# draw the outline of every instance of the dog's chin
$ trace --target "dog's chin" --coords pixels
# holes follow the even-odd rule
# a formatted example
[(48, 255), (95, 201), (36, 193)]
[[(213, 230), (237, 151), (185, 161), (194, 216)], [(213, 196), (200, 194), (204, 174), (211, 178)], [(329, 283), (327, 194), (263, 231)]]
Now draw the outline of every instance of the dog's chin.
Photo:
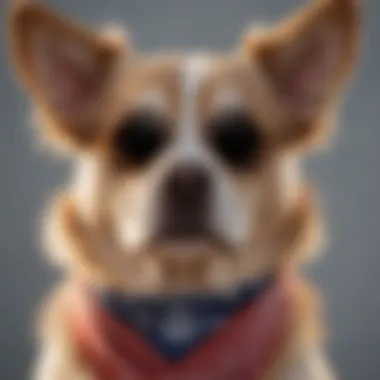
[(157, 234), (140, 246), (134, 247), (132, 252), (131, 248), (123, 249), (124, 257), (127, 261), (129, 270), (135, 264), (135, 270), (128, 276), (124, 276), (122, 280), (125, 284), (122, 290), (144, 293), (181, 294), (185, 292), (211, 292), (229, 289), (241, 281), (245, 275), (246, 267), (241, 267), (245, 257), (243, 248), (232, 244), (228, 239), (216, 234), (192, 235), (179, 235)]

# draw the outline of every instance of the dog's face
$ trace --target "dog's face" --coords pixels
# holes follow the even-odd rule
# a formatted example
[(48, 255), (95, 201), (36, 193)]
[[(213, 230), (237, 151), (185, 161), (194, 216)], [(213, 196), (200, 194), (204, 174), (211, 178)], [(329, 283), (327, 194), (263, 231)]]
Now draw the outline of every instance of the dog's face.
[(55, 233), (53, 241), (61, 251), (61, 257), (75, 268), (90, 268), (90, 276), (97, 274), (129, 289), (142, 290), (203, 289), (227, 285), (272, 268), (309, 236), (311, 215), (297, 172), (297, 153), (324, 130), (339, 88), (351, 63), (356, 41), (356, 10), (353, 2), (330, 0), (313, 5), (279, 27), (246, 35), (242, 49), (232, 54), (142, 55), (134, 52), (126, 41), (108, 32), (92, 34), (63, 21), (41, 6), (28, 4), (17, 7), (12, 14), (12, 40), (17, 67), (37, 106), (38, 115), (45, 125), (48, 136), (70, 148), (75, 160), (75, 176), (59, 222), (53, 223)]

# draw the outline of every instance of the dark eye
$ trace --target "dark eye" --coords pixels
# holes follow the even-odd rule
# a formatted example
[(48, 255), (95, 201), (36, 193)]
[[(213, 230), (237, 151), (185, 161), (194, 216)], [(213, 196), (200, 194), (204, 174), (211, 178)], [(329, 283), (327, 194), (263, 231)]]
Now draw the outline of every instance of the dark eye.
[(239, 169), (248, 167), (256, 161), (263, 145), (263, 138), (260, 132), (250, 117), (245, 113), (241, 111), (235, 111), (218, 115), (211, 120), (209, 127), (210, 142), (212, 146), (225, 163)]
[(142, 111), (136, 111), (125, 120), (114, 137), (114, 147), (119, 155), (126, 161), (134, 165), (143, 165), (148, 163), (158, 154), (165, 144), (167, 140), (168, 131), (167, 122), (165, 118), (152, 112)]

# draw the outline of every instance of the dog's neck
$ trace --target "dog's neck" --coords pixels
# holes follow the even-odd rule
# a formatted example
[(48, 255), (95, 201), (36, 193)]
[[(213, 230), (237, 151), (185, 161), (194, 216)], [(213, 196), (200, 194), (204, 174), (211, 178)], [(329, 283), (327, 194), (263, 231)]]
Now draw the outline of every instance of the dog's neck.
[(149, 344), (163, 356), (170, 360), (178, 360), (223, 325), (231, 316), (263, 294), (272, 283), (276, 276), (271, 274), (235, 287), (228, 292), (203, 294), (190, 294), (166, 296), (131, 296), (104, 289), (95, 291), (96, 296), (103, 308), (115, 318), (139, 332)]

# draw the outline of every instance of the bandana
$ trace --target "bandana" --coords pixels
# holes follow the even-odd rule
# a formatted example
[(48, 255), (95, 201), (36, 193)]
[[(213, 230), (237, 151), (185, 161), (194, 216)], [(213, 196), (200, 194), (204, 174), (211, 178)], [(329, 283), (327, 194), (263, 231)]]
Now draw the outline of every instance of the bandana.
[[(175, 344), (168, 350), (159, 351), (160, 340), (150, 339), (144, 329), (138, 328), (128, 317), (124, 319), (124, 315), (129, 315), (128, 308), (121, 307), (123, 314), (112, 312), (113, 307), (107, 307), (115, 296), (106, 295), (102, 301), (86, 289), (79, 286), (73, 289), (68, 306), (68, 320), (74, 334), (77, 351), (80, 359), (95, 376), (97, 380), (261, 380), (273, 365), (279, 353), (291, 323), (293, 296), (290, 274), (284, 273), (270, 280), (265, 281), (259, 295), (247, 300), (242, 296), (235, 299), (236, 304), (242, 303), (238, 310), (229, 308), (229, 313), (223, 313), (223, 321), (212, 328), (206, 327), (206, 334), (187, 334), (198, 339), (190, 339), (192, 345), (178, 344), (180, 354), (173, 354)], [(186, 339), (174, 339), (174, 341), (186, 341)], [(240, 292), (247, 295), (252, 291)], [(199, 300), (195, 300), (196, 305), (200, 306)], [(170, 326), (170, 320), (165, 322)], [(175, 331), (172, 327), (167, 330)]]
[(96, 292), (94, 296), (98, 298), (101, 305), (108, 313), (125, 325), (129, 326), (139, 333), (151, 346), (169, 361), (179, 360), (203, 341), (223, 326), (230, 317), (250, 304), (272, 285), (275, 279), (275, 275), (269, 275), (256, 281), (244, 284), (228, 292), (217, 294), (185, 294), (181, 295), (156, 297), (152, 296), (140, 297), (127, 296), (119, 293), (107, 291)]

